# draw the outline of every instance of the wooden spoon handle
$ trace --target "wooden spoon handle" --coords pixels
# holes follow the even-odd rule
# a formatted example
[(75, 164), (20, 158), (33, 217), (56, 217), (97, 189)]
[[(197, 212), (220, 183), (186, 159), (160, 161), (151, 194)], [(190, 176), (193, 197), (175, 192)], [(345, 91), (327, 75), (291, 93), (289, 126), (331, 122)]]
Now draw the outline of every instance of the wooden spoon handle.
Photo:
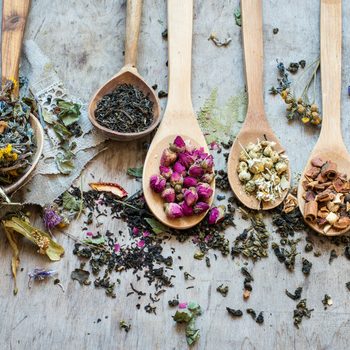
[(191, 65), (192, 43), (193, 9), (193, 0), (168, 0), (168, 39), (169, 61), (169, 93), (167, 109), (186, 110), (192, 110), (191, 93)]
[(342, 39), (342, 0), (321, 0), (320, 34), (321, 42), (321, 71), (322, 93), (322, 112), (323, 116), (322, 127), (320, 138), (330, 144), (334, 142), (337, 144), (342, 140), (341, 130), (340, 109), (341, 85), (341, 61)]
[(248, 94), (248, 116), (264, 110), (263, 93), (263, 43), (262, 20), (262, 0), (242, 0), (241, 3), (243, 40), (244, 46), (245, 65), (247, 90)]
[(125, 52), (125, 65), (136, 67), (138, 42), (139, 37), (140, 27), (142, 8), (142, 0), (127, 0), (127, 8), (126, 29)]
[(18, 78), (20, 57), (23, 38), (26, 21), (30, 5), (30, 0), (3, 0), (2, 19), (2, 84), (8, 80), (13, 80), (16, 84), (12, 93), (14, 97), (18, 96), (19, 90)]

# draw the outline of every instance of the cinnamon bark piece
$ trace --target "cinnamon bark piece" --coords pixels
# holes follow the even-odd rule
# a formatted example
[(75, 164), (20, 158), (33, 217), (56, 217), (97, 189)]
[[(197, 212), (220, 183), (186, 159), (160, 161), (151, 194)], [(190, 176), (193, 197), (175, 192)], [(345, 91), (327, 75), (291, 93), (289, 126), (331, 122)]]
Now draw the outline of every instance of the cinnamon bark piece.
[(305, 202), (304, 213), (306, 221), (310, 222), (314, 222), (316, 219), (318, 211), (318, 203), (315, 201), (311, 201), (306, 203)]

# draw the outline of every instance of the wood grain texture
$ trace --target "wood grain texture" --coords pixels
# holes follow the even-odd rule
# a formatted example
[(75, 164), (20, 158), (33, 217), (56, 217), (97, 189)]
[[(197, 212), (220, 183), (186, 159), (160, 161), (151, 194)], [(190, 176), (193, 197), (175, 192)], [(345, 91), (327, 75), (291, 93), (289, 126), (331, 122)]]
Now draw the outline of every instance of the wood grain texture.
[[(258, 201), (254, 195), (247, 193), (238, 177), (237, 170), (242, 147), (246, 147), (250, 142), (255, 144), (259, 140), (267, 140), (276, 142), (275, 149), (281, 153), (284, 149), (270, 126), (266, 117), (263, 98), (263, 23), (262, 0), (241, 0), (242, 16), (242, 23), (244, 54), (248, 100), (247, 112), (244, 124), (233, 144), (229, 155), (227, 167), (229, 182), (232, 189), (236, 196), (243, 204), (249, 208), (257, 210), (269, 210), (278, 206), (284, 199), (288, 192), (288, 189), (281, 193), (281, 196), (272, 202)], [(291, 183), (291, 171), (289, 167), (287, 180)]]
[[(92, 287), (82, 287), (70, 278), (70, 272), (79, 266), (79, 260), (72, 254), (73, 242), (57, 231), (56, 237), (66, 250), (63, 261), (50, 264), (46, 258), (35, 253), (35, 248), (26, 241), (21, 246), (21, 267), (18, 279), (19, 293), (15, 298), (12, 294), (12, 280), (10, 274), (11, 251), (1, 231), (0, 238), (0, 309), (3, 317), (0, 329), (0, 345), (3, 350), (41, 349), (60, 350), (64, 349), (153, 350), (187, 349), (182, 329), (176, 327), (171, 317), (174, 312), (166, 303), (178, 293), (181, 300), (197, 300), (205, 310), (198, 321), (202, 336), (195, 350), (229, 349), (256, 350), (347, 349), (350, 341), (350, 296), (343, 283), (350, 280), (349, 261), (341, 256), (328, 265), (330, 248), (342, 255), (342, 249), (329, 244), (325, 236), (323, 245), (312, 235), (316, 248), (322, 255), (318, 258), (313, 257), (313, 253), (304, 254), (305, 233), (297, 234), (302, 240), (298, 248), (303, 252), (296, 257), (295, 273), (289, 273), (277, 260), (270, 249), (269, 259), (248, 265), (255, 279), (250, 300), (246, 304), (242, 299), (242, 278), (239, 270), (244, 260), (220, 257), (215, 261), (213, 250), (209, 254), (213, 266), (209, 270), (203, 261), (194, 260), (193, 255), (197, 249), (189, 242), (182, 244), (173, 239), (165, 245), (164, 249), (175, 248), (174, 261), (175, 287), (167, 290), (158, 306), (157, 316), (147, 314), (143, 309), (148, 299), (138, 300), (135, 295), (125, 297), (136, 277), (130, 273), (114, 276), (121, 279), (116, 299), (105, 298), (104, 291)], [(56, 0), (33, 0), (25, 38), (34, 39), (50, 59), (70, 91), (88, 101), (94, 91), (118, 71), (124, 65), (125, 1), (107, 0), (66, 1)], [(276, 58), (285, 63), (305, 59), (309, 64), (319, 56), (319, 0), (284, 2), (273, 0), (267, 0), (263, 2), (264, 59), (263, 86), (266, 115), (278, 138), (282, 140), (290, 159), (294, 176), (302, 171), (319, 135), (318, 131), (296, 123), (288, 125), (285, 116), (285, 104), (278, 98), (268, 94), (269, 88), (277, 82)], [(195, 111), (199, 110), (213, 89), (218, 87), (219, 103), (223, 104), (232, 96), (241, 92), (245, 85), (241, 28), (234, 24), (233, 13), (240, 0), (214, 1), (194, 1), (194, 14), (192, 68), (192, 99)], [(143, 22), (140, 34), (138, 67), (145, 80), (168, 92), (167, 43), (160, 35), (167, 26), (166, 3), (162, 0), (144, 0)], [(140, 188), (140, 183), (125, 174), (127, 168), (142, 165), (146, 154), (143, 141), (129, 143), (111, 142), (108, 150), (89, 164), (82, 175), (84, 190), (88, 189), (88, 182), (104, 181), (119, 182), (131, 193)], [(345, 58), (350, 56), (350, 32), (344, 29), (341, 104), (345, 143), (350, 146), (350, 105), (346, 90), (350, 77), (350, 62)], [(302, 286), (310, 308), (316, 308), (310, 320), (305, 319), (298, 331), (293, 325), (292, 317), (295, 302), (285, 296), (285, 288), (293, 292), (297, 286)], [(67, 293), (63, 292), (50, 281), (27, 288), (28, 272), (37, 266), (56, 269)], [(226, 306), (243, 309), (249, 307), (265, 311), (265, 325), (259, 326), (247, 315), (236, 321), (227, 315)], [(211, 32), (216, 32), (219, 38), (232, 37), (232, 43), (226, 48), (218, 48), (207, 40)], [(229, 229), (226, 235), (230, 242), (249, 225), (236, 214), (236, 228)], [(125, 229), (125, 223), (107, 218), (101, 220), (103, 227), (116, 233)], [(301, 257), (307, 257), (313, 264), (311, 275), (305, 278), (301, 271)], [(349, 28), (350, 1), (343, 1), (343, 28)], [(334, 305), (325, 311), (321, 302), (325, 293), (331, 294)], [(229, 294), (225, 299), (215, 290), (222, 282), (230, 286)], [(82, 222), (70, 225), (70, 233), (83, 237)], [(127, 334), (119, 329), (119, 321), (123, 319), (132, 324), (132, 330)], [(185, 289), (193, 283), (183, 280), (184, 270), (196, 277), (194, 289)], [(143, 279), (134, 286), (150, 292)], [(272, 240), (279, 241), (279, 235), (269, 226)], [(320, 85), (316, 81), (317, 102), (320, 106)], [(91, 231), (101, 230), (96, 221), (91, 227)], [(225, 167), (221, 157), (217, 164), (218, 168)], [(278, 27), (280, 32), (274, 36), (272, 29)], [(142, 308), (138, 311), (135, 306), (139, 301)], [(165, 107), (166, 99), (161, 99), (161, 106)], [(182, 272), (178, 268), (179, 264), (185, 266)], [(41, 219), (37, 216), (36, 224), (41, 224)]]

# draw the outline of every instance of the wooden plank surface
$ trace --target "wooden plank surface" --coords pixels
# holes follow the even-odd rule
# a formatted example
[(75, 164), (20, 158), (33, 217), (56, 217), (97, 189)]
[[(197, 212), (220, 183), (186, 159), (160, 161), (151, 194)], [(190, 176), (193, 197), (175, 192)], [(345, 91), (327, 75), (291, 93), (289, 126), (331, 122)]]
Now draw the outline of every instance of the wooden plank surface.
[[(2, 317), (0, 332), (1, 349), (187, 349), (183, 332), (176, 327), (170, 316), (175, 312), (167, 306), (167, 300), (179, 294), (181, 300), (197, 300), (205, 311), (198, 321), (202, 337), (194, 349), (346, 349), (350, 340), (350, 294), (343, 284), (350, 280), (350, 262), (341, 256), (328, 265), (329, 250), (333, 247), (326, 241), (314, 245), (323, 255), (318, 258), (302, 253), (314, 264), (310, 276), (305, 278), (301, 271), (301, 255), (297, 256), (295, 272), (290, 274), (270, 251), (270, 258), (248, 266), (253, 269), (254, 289), (248, 304), (242, 300), (242, 280), (239, 269), (243, 260), (219, 257), (216, 262), (210, 251), (212, 266), (209, 270), (203, 261), (193, 260), (195, 246), (190, 242), (182, 244), (173, 239), (163, 247), (166, 252), (175, 247), (174, 261), (175, 287), (167, 290), (157, 305), (157, 316), (145, 313), (143, 307), (149, 300), (141, 300), (142, 310), (136, 311), (137, 298), (133, 295), (127, 298), (130, 281), (135, 281), (131, 273), (120, 275), (121, 280), (116, 299), (105, 298), (104, 291), (80, 285), (70, 279), (70, 272), (80, 265), (72, 253), (73, 242), (57, 232), (56, 237), (67, 251), (62, 262), (49, 264), (46, 258), (34, 253), (34, 248), (27, 242), (21, 246), (21, 267), (18, 278), (19, 293), (15, 298), (12, 294), (12, 279), (10, 275), (10, 248), (2, 233), (0, 239), (0, 309)], [(125, 2), (118, 0), (87, 0), (83, 1), (33, 0), (27, 27), (26, 38), (34, 39), (53, 63), (66, 85), (74, 94), (87, 100), (98, 86), (119, 70), (123, 63), (123, 50), (125, 19)], [(297, 124), (287, 126), (282, 102), (268, 94), (268, 89), (276, 83), (276, 58), (287, 63), (303, 59), (311, 63), (319, 54), (319, 0), (284, 2), (276, 0), (265, 0), (264, 4), (265, 92), (265, 105), (268, 118), (288, 151), (294, 175), (300, 172), (317, 138), (317, 132)], [(218, 99), (222, 104), (244, 88), (242, 56), (241, 29), (235, 25), (233, 11), (238, 5), (238, 0), (203, 1), (195, 0), (193, 50), (193, 104), (197, 112), (214, 87), (218, 89)], [(167, 44), (160, 34), (166, 27), (166, 8), (164, 0), (144, 0), (138, 62), (139, 70), (150, 84), (158, 83), (159, 89), (167, 90)], [(108, 150), (89, 164), (82, 176), (85, 190), (94, 173), (96, 180), (120, 182), (131, 193), (140, 188), (140, 183), (125, 176), (126, 168), (142, 165), (145, 154), (143, 142), (127, 144), (111, 142)], [(350, 145), (348, 96), (350, 35), (347, 29), (349, 25), (350, 2), (343, 1), (343, 34), (342, 111), (345, 142)], [(304, 320), (299, 330), (294, 327), (292, 318), (295, 302), (285, 296), (284, 289), (293, 290), (302, 285), (310, 307), (315, 309), (310, 320)], [(27, 273), (37, 266), (57, 269), (66, 293), (49, 281), (27, 288)], [(244, 309), (248, 306), (265, 312), (265, 323), (261, 327), (246, 316), (234, 321), (225, 311), (226, 306)], [(217, 48), (206, 38), (214, 31), (221, 38), (232, 36), (232, 43), (226, 48)], [(226, 232), (230, 243), (248, 224), (236, 214), (237, 227)], [(184, 281), (183, 273), (176, 267), (180, 264), (177, 255), (182, 256), (181, 265), (195, 277), (195, 289), (185, 290), (192, 282)], [(115, 231), (127, 228), (124, 223), (106, 218), (103, 228)], [(334, 305), (325, 311), (321, 302), (325, 293), (331, 294)], [(215, 289), (222, 283), (229, 284), (229, 295), (224, 299)], [(119, 321), (123, 319), (132, 324), (132, 329), (128, 334), (119, 329)], [(70, 225), (70, 232), (82, 238), (81, 223), (77, 222)], [(138, 288), (147, 290), (146, 282), (142, 280), (136, 283)], [(279, 33), (275, 36), (271, 30), (279, 27)], [(336, 247), (337, 253), (342, 254), (342, 249)]]

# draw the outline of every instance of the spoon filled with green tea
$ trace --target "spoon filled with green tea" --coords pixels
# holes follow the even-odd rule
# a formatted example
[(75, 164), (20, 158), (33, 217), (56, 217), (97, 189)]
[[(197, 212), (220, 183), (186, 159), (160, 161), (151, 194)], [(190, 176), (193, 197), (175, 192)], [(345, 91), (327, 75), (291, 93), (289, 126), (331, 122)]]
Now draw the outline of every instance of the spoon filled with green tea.
[(350, 168), (350, 156), (343, 141), (341, 129), (341, 66), (342, 32), (342, 0), (321, 0), (320, 32), (321, 46), (321, 74), (323, 118), (320, 135), (300, 179), (298, 190), (298, 199), (299, 207), (307, 224), (316, 231), (329, 236), (337, 235), (347, 232), (350, 228), (350, 183), (347, 178)]
[(242, 24), (248, 103), (246, 118), (241, 130), (235, 140), (231, 149), (228, 160), (228, 177), (231, 188), (242, 204), (251, 209), (260, 210), (258, 209), (268, 210), (277, 206), (284, 200), (290, 186), (290, 169), (289, 162), (279, 141), (271, 129), (264, 111), (263, 88), (263, 43), (262, 20), (262, 0), (241, 0)]
[(169, 73), (169, 91), (167, 107), (161, 123), (152, 141), (145, 160), (143, 174), (143, 189), (145, 198), (150, 209), (157, 219), (167, 226), (178, 229), (187, 229), (199, 223), (205, 216), (213, 200), (213, 194), (215, 187), (213, 159), (209, 152), (205, 138), (199, 126), (193, 108), (191, 98), (191, 62), (192, 40), (193, 0), (168, 0), (168, 29)]
[(136, 67), (138, 42), (140, 27), (142, 8), (142, 0), (127, 0), (126, 34), (125, 45), (125, 63), (121, 70), (101, 87), (97, 91), (92, 98), (88, 110), (89, 119), (96, 128), (110, 138), (120, 141), (129, 141), (141, 138), (149, 134), (156, 128), (160, 121), (160, 108), (159, 101), (153, 89), (149, 86), (138, 72)]
[[(2, 92), (1, 101), (2, 103), (0, 113), (1, 118), (0, 133), (0, 148), (3, 156), (0, 161), (0, 185), (5, 194), (10, 194), (26, 183), (29, 179), (42, 154), (44, 138), (43, 129), (38, 119), (31, 113), (29, 114), (29, 106), (19, 98), (19, 66), (23, 36), (30, 5), (30, 0), (3, 0), (2, 19)], [(15, 114), (14, 110), (22, 110), (24, 113)], [(22, 130), (19, 134), (17, 127)], [(7, 113), (12, 109), (14, 113)]]

